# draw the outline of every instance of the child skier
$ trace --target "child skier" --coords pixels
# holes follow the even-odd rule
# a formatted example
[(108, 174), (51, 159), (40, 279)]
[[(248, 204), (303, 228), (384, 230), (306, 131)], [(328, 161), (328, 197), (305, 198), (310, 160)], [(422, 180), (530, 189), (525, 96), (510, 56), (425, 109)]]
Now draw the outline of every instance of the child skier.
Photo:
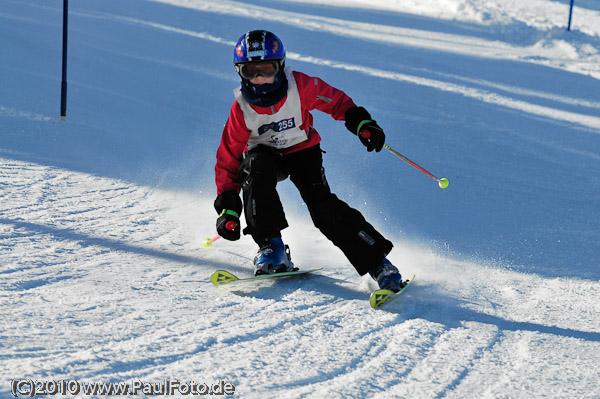
[[(270, 31), (254, 30), (242, 35), (234, 48), (234, 66), (241, 79), (241, 86), (234, 90), (235, 97), (217, 152), (216, 174), (217, 196), (214, 205), (219, 216), (216, 225), (218, 233), (225, 239), (233, 241), (240, 239), (240, 216), (243, 207), (247, 226), (243, 234), (250, 234), (260, 248), (254, 259), (255, 275), (268, 274), (293, 270), (289, 249), (282, 241), (281, 231), (288, 226), (276, 187), (277, 183), (289, 177), (300, 193), (307, 206), (315, 226), (344, 253), (360, 275), (368, 273), (377, 281), (379, 287), (398, 291), (404, 284), (398, 269), (385, 257), (394, 246), (370, 225), (360, 212), (352, 208), (332, 193), (324, 174), (320, 144), (321, 139), (313, 124), (311, 110), (316, 109), (329, 114), (336, 120), (344, 120), (347, 128), (360, 139), (369, 152), (382, 150), (385, 139), (383, 131), (364, 108), (356, 106), (349, 96), (318, 78), (308, 76), (285, 66), (285, 51), (282, 41)], [(238, 194), (243, 189), (243, 205)]]

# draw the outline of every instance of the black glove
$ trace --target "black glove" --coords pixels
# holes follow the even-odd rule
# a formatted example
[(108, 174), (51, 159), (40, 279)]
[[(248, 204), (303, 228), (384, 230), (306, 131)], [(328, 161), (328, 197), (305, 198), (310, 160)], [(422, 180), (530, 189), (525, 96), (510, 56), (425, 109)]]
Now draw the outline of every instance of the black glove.
[(224, 238), (233, 241), (240, 239), (240, 221), (239, 216), (242, 210), (242, 203), (238, 194), (234, 191), (229, 191), (219, 194), (214, 203), (215, 208), (219, 216), (216, 223), (217, 232)]
[(367, 151), (370, 152), (374, 150), (377, 152), (381, 151), (385, 142), (385, 135), (383, 131), (375, 121), (371, 119), (371, 116), (364, 107), (351, 107), (345, 114), (345, 124), (348, 130), (358, 136), (363, 145), (367, 146)]

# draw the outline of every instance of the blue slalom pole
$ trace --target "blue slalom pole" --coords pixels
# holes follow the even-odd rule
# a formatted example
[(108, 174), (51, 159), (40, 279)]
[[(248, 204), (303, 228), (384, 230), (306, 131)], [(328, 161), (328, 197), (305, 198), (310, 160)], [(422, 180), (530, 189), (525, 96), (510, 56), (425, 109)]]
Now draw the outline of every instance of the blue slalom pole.
[(63, 9), (63, 38), (62, 61), (62, 69), (61, 92), (61, 99), (60, 112), (61, 120), (66, 120), (67, 94), (67, 51), (68, 19), (68, 0), (64, 0)]
[(571, 0), (570, 2), (570, 6), (569, 17), (567, 30), (570, 31), (571, 29), (572, 14), (574, 2), (574, 0)]

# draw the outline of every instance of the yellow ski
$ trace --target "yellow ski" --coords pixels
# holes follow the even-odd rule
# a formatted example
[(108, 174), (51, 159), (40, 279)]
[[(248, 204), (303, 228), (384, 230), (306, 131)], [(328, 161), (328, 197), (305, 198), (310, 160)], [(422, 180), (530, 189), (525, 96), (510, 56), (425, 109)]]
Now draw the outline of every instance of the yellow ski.
[(229, 272), (222, 270), (218, 270), (214, 272), (211, 276), (211, 281), (214, 285), (218, 286), (234, 282), (249, 282), (259, 280), (274, 278), (288, 277), (301, 275), (324, 269), (321, 267), (307, 270), (301, 270), (286, 272), (269, 274), (256, 276), (245, 278), (239, 278)]
[(390, 290), (382, 289), (374, 290), (370, 296), (370, 304), (372, 308), (378, 308), (392, 299), (397, 296), (403, 293), (410, 284), (414, 280), (415, 276), (414, 274), (411, 274), (405, 282), (405, 285), (400, 291), (396, 292)]

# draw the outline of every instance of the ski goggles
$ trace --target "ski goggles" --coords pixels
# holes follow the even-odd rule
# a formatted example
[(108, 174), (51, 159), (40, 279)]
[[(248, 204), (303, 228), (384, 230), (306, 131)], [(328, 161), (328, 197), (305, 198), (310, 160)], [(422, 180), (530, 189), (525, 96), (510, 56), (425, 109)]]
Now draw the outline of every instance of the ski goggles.
[(238, 73), (242, 78), (249, 79), (253, 79), (259, 76), (262, 76), (266, 78), (270, 78), (276, 75), (279, 71), (279, 62), (275, 61), (265, 61), (267, 62), (236, 64), (235, 67)]

